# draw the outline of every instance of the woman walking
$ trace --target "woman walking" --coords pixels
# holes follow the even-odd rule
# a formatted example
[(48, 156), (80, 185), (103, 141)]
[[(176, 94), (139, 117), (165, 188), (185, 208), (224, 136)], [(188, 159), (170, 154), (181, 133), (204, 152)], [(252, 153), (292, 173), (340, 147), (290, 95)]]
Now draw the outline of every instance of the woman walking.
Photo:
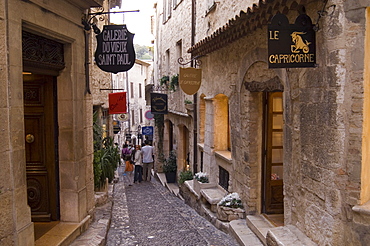
[(135, 167), (134, 174), (134, 183), (139, 182), (139, 184), (142, 180), (143, 167), (142, 158), (141, 148), (140, 145), (136, 145), (135, 147), (134, 160)]
[(126, 176), (128, 179), (129, 186), (132, 186), (133, 178), (133, 170), (134, 168), (132, 163), (131, 162), (131, 150), (130, 150), (128, 145), (126, 143), (123, 147), (122, 152), (122, 158), (125, 162), (125, 172)]

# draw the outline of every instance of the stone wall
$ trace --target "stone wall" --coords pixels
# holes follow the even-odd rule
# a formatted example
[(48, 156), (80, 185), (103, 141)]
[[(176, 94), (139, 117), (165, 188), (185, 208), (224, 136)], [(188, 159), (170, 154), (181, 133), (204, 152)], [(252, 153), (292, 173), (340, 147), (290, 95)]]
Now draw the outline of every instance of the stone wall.
[[(248, 214), (261, 213), (263, 201), (261, 192), (262, 178), (262, 92), (249, 92), (244, 86), (244, 82), (262, 82), (276, 77), (284, 87), (283, 97), (284, 115), (284, 209), (285, 225), (297, 227), (318, 245), (366, 245), (370, 241), (368, 231), (369, 226), (367, 189), (362, 183), (369, 184), (364, 178), (369, 175), (363, 172), (368, 169), (362, 158), (363, 139), (368, 139), (363, 133), (364, 108), (364, 72), (368, 77), (368, 71), (364, 69), (365, 53), (366, 7), (362, 1), (349, 2), (338, 0), (328, 2), (326, 7), (327, 15), (320, 19), (316, 39), (317, 68), (305, 68), (268, 69), (267, 56), (267, 25), (262, 25), (236, 41), (200, 58), (202, 62), (202, 84), (198, 94), (202, 106), (200, 111), (202, 120), (198, 128), (202, 130), (199, 146), (203, 153), (204, 169), (210, 176), (211, 181), (217, 181), (218, 166), (215, 151), (215, 109), (213, 101), (216, 95), (225, 94), (229, 100), (229, 111), (231, 138), (231, 179), (229, 191), (239, 193)], [(237, 15), (252, 4), (240, 1), (226, 1), (217, 4), (216, 9), (206, 15), (208, 1), (197, 1), (196, 42), (204, 39)], [(296, 6), (296, 2), (288, 0), (283, 2), (277, 1), (270, 6), (285, 12), (291, 24), (303, 9)], [(322, 1), (304, 1), (304, 9), (314, 22), (317, 20), (317, 11), (324, 7)], [(159, 36), (163, 43), (174, 43), (167, 37)], [(184, 30), (187, 25), (177, 22), (177, 30)], [(163, 60), (159, 65), (159, 71), (164, 71)], [(165, 24), (161, 29), (162, 34), (168, 30)], [(173, 15), (168, 22), (178, 19)], [(162, 55), (167, 48), (161, 47)], [(184, 5), (190, 1), (183, 1)]]
[(0, 64), (0, 110), (2, 117), (0, 128), (5, 138), (0, 145), (1, 168), (0, 181), (0, 222), (2, 226), (0, 230), (0, 245), (34, 245), (34, 232), (30, 208), (27, 204), (27, 190), (25, 160), (25, 137), (24, 126), (22, 60), (22, 29), (64, 44), (64, 59), (66, 66), (56, 78), (57, 82), (57, 88), (59, 139), (59, 168), (60, 188), (59, 192), (60, 200), (60, 221), (65, 222), (80, 222), (87, 218), (94, 206), (94, 199), (92, 165), (92, 97), (85, 94), (84, 54), (85, 46), (81, 18), (84, 9), (89, 7), (84, 1), (76, 1), (72, 4), (68, 1), (23, 1), (19, 0), (9, 1), (0, 0), (0, 20), (1, 40), (0, 51), (2, 58)]
[[(185, 51), (191, 46), (191, 0), (179, 1), (177, 7), (172, 5), (170, 15), (167, 8), (167, 14), (163, 15), (163, 1), (158, 1), (156, 9), (156, 45), (155, 54), (156, 58), (154, 84), (159, 86), (159, 81), (161, 77), (167, 75), (171, 79), (174, 75), (179, 74), (179, 67), (189, 67), (190, 63), (183, 66), (178, 63), (178, 59), (182, 57), (184, 62), (190, 61), (190, 55)], [(178, 161), (180, 165), (178, 165), (179, 170), (182, 171), (182, 167), (187, 157), (183, 150), (188, 150), (190, 153), (189, 159), (191, 169), (193, 166), (193, 125), (191, 119), (193, 113), (186, 109), (185, 103), (185, 99), (189, 100), (193, 102), (193, 96), (184, 93), (178, 85), (174, 91), (170, 90), (160, 91), (168, 94), (168, 108), (170, 113), (165, 116), (165, 120), (171, 121), (174, 126), (174, 146), (178, 151)], [(164, 154), (169, 152), (169, 145), (165, 145)], [(188, 133), (186, 140), (184, 136), (184, 128)], [(186, 27), (183, 23), (187, 23)]]
[[(339, 1), (330, 18), (326, 18), (320, 23), (322, 28), (316, 33), (318, 62), (318, 68), (286, 69), (267, 69), (267, 52), (266, 27), (259, 29), (230, 45), (202, 57), (203, 83), (199, 93), (211, 98), (219, 93), (229, 96), (232, 146), (232, 158), (234, 170), (232, 174), (232, 191), (240, 193), (248, 213), (259, 213), (261, 209), (261, 119), (262, 106), (261, 95), (246, 91), (243, 87), (243, 81), (264, 81), (277, 75), (284, 86), (284, 119), (285, 123), (284, 134), (284, 164), (285, 224), (295, 225), (318, 244), (347, 245), (356, 245), (359, 241), (358, 231), (363, 234), (368, 224), (363, 221), (354, 227), (351, 222), (353, 214), (351, 207), (358, 204), (361, 173), (361, 154), (363, 88), (363, 50), (361, 46), (364, 36), (364, 9), (353, 9)], [(205, 155), (210, 164), (209, 170), (215, 170), (212, 153), (212, 126), (205, 124)], [(313, 20), (316, 15), (315, 10), (321, 6), (317, 1), (305, 5), (308, 14)], [(299, 13), (293, 11), (287, 16), (292, 22)], [(206, 103), (206, 111), (211, 113), (208, 108), (213, 106)], [(214, 116), (210, 114), (210, 122)], [(324, 228), (332, 228), (329, 232)], [(225, 86), (226, 80), (229, 86)]]

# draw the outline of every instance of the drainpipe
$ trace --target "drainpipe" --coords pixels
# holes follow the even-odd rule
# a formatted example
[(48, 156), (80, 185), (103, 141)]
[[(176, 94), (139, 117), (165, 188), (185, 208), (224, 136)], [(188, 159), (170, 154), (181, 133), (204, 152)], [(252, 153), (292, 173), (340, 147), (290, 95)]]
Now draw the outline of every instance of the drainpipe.
[[(197, 94), (196, 92), (193, 96), (194, 107), (193, 120), (194, 127), (193, 132), (193, 167), (194, 173), (198, 173), (197, 157), (198, 159), (197, 138), (197, 126), (198, 122), (197, 109)], [(196, 21), (196, 0), (192, 0), (192, 8), (191, 29), (191, 45), (192, 47), (195, 43), (195, 39)], [(196, 61), (195, 64), (193, 58), (191, 61), (191, 67), (196, 67)]]
[(130, 91), (128, 75), (128, 71), (125, 72), (126, 78), (126, 92), (127, 108), (128, 124), (128, 133), (131, 134), (131, 120), (130, 103), (130, 94), (129, 90)]
[(89, 42), (90, 34), (89, 36), (90, 31), (88, 31), (84, 30), (85, 46), (85, 90), (84, 94), (91, 94), (90, 87), (90, 79), (89, 74), (90, 76), (89, 64), (90, 66), (89, 59)]

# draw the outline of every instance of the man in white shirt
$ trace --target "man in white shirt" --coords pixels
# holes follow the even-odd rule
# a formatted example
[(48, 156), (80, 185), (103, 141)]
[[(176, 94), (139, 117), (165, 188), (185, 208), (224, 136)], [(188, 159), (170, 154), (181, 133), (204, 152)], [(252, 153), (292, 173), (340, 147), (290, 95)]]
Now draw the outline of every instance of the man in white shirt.
[(144, 145), (141, 150), (142, 154), (143, 170), (143, 181), (150, 181), (151, 179), (151, 170), (153, 167), (154, 160), (153, 157), (153, 147), (149, 145), (149, 143), (147, 139), (144, 143), (145, 143), (145, 147)]

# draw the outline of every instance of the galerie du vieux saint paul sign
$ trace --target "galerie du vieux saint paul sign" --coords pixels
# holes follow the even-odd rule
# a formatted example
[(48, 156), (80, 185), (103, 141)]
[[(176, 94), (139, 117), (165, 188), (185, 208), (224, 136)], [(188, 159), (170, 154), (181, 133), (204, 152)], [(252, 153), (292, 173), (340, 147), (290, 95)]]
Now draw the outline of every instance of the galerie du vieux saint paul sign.
[(309, 16), (302, 14), (297, 17), (294, 24), (289, 24), (288, 18), (282, 14), (277, 14), (272, 18), (271, 23), (268, 27), (268, 58), (269, 68), (286, 68), (309, 67), (316, 67), (316, 44), (314, 26)]
[(97, 41), (97, 46), (95, 54), (95, 61), (98, 67), (103, 71), (115, 73), (127, 71), (133, 67), (135, 63), (135, 53), (133, 44), (133, 40), (134, 34), (130, 33), (127, 29), (126, 25), (105, 25), (101, 33), (96, 35)]

